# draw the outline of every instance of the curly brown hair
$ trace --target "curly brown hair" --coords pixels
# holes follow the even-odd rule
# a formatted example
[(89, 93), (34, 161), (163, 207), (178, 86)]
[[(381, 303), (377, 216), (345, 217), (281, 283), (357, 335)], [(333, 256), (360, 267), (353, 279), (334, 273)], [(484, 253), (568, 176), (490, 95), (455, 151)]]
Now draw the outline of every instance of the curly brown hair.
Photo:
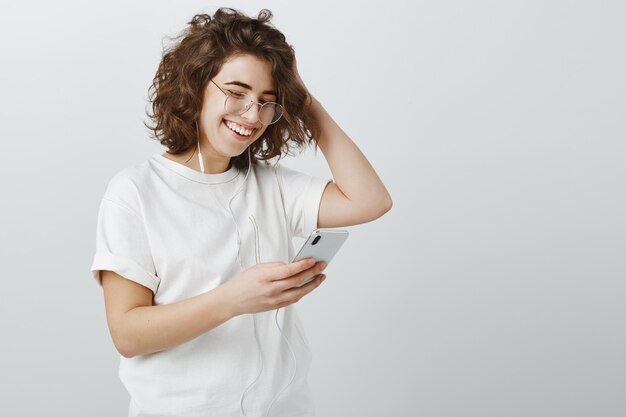
[[(175, 42), (164, 50), (162, 59), (149, 90), (152, 113), (146, 112), (155, 125), (144, 124), (152, 133), (152, 137), (166, 147), (170, 153), (179, 154), (187, 151), (197, 143), (196, 122), (201, 114), (202, 96), (205, 86), (220, 70), (224, 62), (234, 54), (251, 54), (270, 63), (272, 67), (272, 75), (277, 88), (277, 102), (284, 107), (283, 117), (276, 123), (268, 126), (262, 137), (250, 145), (252, 163), (290, 154), (292, 147), (301, 148), (318, 136), (319, 128), (310, 111), (311, 97), (298, 80), (292, 68), (295, 59), (293, 49), (286, 41), (285, 36), (270, 23), (272, 12), (266, 9), (261, 10), (255, 20), (232, 8), (220, 8), (211, 16), (207, 14), (196, 14), (181, 34), (171, 39)], [(231, 159), (231, 163), (239, 169), (247, 167), (247, 157), (244, 153)]]

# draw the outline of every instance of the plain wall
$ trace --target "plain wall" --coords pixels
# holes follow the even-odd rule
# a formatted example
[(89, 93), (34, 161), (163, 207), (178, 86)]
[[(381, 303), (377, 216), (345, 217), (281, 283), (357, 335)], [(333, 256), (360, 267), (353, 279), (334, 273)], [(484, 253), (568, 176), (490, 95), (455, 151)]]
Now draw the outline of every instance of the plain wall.
[[(562, 417), (626, 416), (626, 264), (625, 179), (626, 175), (626, 4), (618, 1), (546, 1), (322, 2), (224, 2), (254, 15), (264, 6), (274, 11), (274, 23), (296, 48), (300, 72), (308, 87), (366, 155), (392, 194), (395, 207), (379, 221), (348, 228), (352, 236), (327, 270), (327, 282), (297, 305), (314, 352), (310, 378), (319, 416)], [(0, 294), (0, 414), (10, 416), (126, 416), (129, 398), (117, 375), (119, 357), (108, 334), (102, 292), (89, 273), (94, 250), (97, 210), (107, 182), (118, 171), (164, 151), (143, 125), (149, 86), (158, 65), (164, 36), (178, 34), (196, 12), (213, 12), (217, 6), (198, 1), (7, 2), (0, 5), (1, 235), (2, 276)], [(313, 175), (331, 174), (322, 155), (308, 151), (284, 164)]]

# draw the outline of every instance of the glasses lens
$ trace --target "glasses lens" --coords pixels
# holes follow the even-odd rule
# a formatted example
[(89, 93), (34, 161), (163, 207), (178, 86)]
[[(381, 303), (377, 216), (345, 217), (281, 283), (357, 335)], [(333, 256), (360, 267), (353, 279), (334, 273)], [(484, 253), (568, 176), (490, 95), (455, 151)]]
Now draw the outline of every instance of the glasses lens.
[(261, 122), (266, 125), (272, 124), (278, 121), (282, 117), (283, 111), (282, 107), (278, 103), (269, 102), (263, 104), (260, 111), (259, 118)]
[(262, 105), (253, 101), (249, 95), (242, 93), (231, 93), (227, 98), (225, 104), (225, 109), (228, 113), (240, 115), (249, 110), (252, 105), (260, 105), (259, 114), (259, 119), (262, 124), (269, 125), (277, 122), (283, 116), (283, 108), (279, 104), (271, 102), (265, 103)]
[(240, 115), (247, 110), (247, 104), (251, 102), (250, 98), (247, 94), (239, 93), (231, 93), (226, 99), (225, 105), (225, 109), (228, 113)]

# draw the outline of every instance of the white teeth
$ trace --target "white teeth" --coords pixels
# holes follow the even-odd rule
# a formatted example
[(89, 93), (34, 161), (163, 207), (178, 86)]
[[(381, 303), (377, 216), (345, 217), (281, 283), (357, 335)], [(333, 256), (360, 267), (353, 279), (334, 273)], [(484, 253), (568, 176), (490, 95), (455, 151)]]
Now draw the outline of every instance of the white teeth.
[(233, 122), (227, 120), (226, 124), (230, 129), (244, 136), (249, 136), (251, 135), (253, 130), (243, 128), (243, 127)]

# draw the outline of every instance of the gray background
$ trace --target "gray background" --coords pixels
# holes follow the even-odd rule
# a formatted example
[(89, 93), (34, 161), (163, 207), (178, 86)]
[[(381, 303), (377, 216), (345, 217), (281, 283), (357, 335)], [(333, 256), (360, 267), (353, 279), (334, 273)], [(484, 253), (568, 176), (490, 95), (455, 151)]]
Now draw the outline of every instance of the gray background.
[[(622, 1), (473, 1), (405, 2), (394, 0), (377, 3), (316, 1), (308, 3), (280, 1), (222, 3), (253, 13), (266, 6), (275, 13), (274, 22), (296, 48), (301, 74), (310, 89), (367, 156), (392, 194), (395, 208), (377, 222), (349, 228), (351, 237), (328, 269), (328, 279), (314, 294), (297, 304), (315, 355), (310, 377), (319, 416), (495, 416), (626, 416), (625, 198), (626, 150), (626, 7)], [(177, 34), (197, 11), (214, 12), (215, 5), (194, 1), (108, 2), (34, 1), (0, 5), (0, 86), (2, 211), (0, 317), (2, 340), (0, 347), (0, 414), (14, 416), (124, 416), (129, 399), (117, 376), (118, 357), (107, 330), (102, 293), (90, 276), (98, 204), (109, 178), (117, 171), (163, 151), (143, 126), (147, 89), (159, 63), (163, 36)], [(314, 175), (330, 175), (322, 155), (309, 151), (285, 164)]]

